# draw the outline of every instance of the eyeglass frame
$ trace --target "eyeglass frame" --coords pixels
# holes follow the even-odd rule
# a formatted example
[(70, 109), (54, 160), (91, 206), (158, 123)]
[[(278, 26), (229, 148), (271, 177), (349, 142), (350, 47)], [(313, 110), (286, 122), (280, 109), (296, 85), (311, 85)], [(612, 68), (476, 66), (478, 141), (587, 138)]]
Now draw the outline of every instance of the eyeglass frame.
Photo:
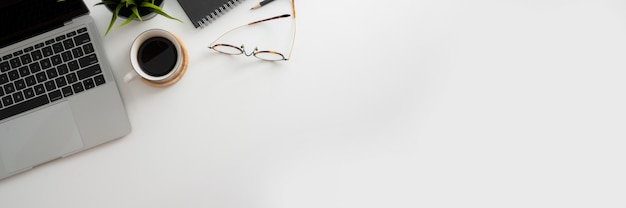
[[(253, 56), (262, 60), (269, 61), (285, 61), (290, 60), (292, 54), (295, 41), (296, 31), (296, 21), (295, 23), (296, 13), (294, 0), (292, 0), (292, 11), (293, 15), (287, 14), (285, 14), (261, 20), (256, 21), (243, 25), (236, 27), (226, 32), (221, 35), (215, 40), (210, 44), (209, 48), (215, 51), (223, 54), (234, 55), (239, 55), (243, 54), (247, 56)], [(257, 46), (250, 54), (246, 52), (243, 44), (239, 47), (234, 46), (229, 44), (214, 44), (223, 37), (231, 32), (239, 29), (245, 27), (268, 21), (289, 17), (293, 16), (294, 20), (293, 26), (294, 30), (290, 50), (286, 58), (282, 53), (274, 51), (267, 50), (259, 51)], [(281, 59), (274, 60), (270, 59), (265, 59), (256, 55), (258, 54), (269, 54), (280, 55)], [(230, 47), (239, 51), (235, 53), (230, 53), (222, 51), (214, 48), (218, 46)]]

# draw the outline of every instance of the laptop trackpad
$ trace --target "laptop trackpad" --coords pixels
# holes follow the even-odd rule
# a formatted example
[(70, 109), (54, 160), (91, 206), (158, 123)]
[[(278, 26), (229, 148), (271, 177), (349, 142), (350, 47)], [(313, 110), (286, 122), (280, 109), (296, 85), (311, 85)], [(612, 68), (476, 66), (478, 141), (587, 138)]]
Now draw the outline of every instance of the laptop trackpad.
[(6, 169), (9, 173), (34, 166), (47, 161), (58, 158), (83, 147), (82, 140), (79, 133), (69, 105), (66, 101), (13, 120), (0, 126), (0, 132), (3, 136), (0, 140), (0, 157)]

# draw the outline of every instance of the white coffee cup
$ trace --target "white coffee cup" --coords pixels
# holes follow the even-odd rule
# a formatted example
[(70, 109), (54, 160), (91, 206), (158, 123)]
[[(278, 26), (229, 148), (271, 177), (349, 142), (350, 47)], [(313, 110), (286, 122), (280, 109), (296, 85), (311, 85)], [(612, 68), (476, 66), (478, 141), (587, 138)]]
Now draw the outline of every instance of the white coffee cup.
[[(130, 54), (130, 58), (133, 71), (131, 71), (124, 76), (124, 81), (129, 82), (137, 78), (141, 78), (148, 83), (157, 86), (168, 86), (178, 81), (186, 69), (187, 61), (187, 57), (186, 50), (181, 40), (173, 34), (167, 31), (160, 29), (151, 29), (140, 34), (134, 41), (131, 47)], [(167, 60), (169, 64), (158, 63), (162, 60)], [(147, 67), (160, 68), (159, 70), (153, 69), (146, 69)], [(154, 71), (160, 72), (155, 74)], [(175, 52), (171, 50), (175, 48)]]

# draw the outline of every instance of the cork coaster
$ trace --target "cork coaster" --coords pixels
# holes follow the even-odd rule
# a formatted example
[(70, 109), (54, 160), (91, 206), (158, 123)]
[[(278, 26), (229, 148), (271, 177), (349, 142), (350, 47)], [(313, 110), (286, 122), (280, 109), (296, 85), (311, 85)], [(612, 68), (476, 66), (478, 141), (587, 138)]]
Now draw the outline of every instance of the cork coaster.
[(188, 56), (186, 48), (182, 41), (177, 35), (173, 34), (172, 34), (177, 40), (179, 43), (181, 47), (183, 59), (182, 61), (181, 68), (179, 72), (175, 77), (170, 80), (163, 82), (156, 82), (141, 78), (145, 83), (153, 87), (167, 87), (172, 85), (176, 83), (182, 78), (186, 71), (188, 64)]

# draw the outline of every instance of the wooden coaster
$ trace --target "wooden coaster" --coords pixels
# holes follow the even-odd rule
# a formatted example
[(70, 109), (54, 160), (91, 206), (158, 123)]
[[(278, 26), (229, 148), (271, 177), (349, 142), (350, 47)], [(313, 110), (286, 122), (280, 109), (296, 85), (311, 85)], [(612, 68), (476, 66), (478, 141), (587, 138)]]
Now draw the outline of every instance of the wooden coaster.
[(179, 43), (181, 47), (182, 53), (183, 58), (181, 68), (178, 74), (173, 79), (163, 82), (156, 82), (152, 81), (142, 78), (141, 79), (147, 84), (154, 87), (167, 87), (172, 85), (179, 81), (182, 78), (186, 71), (188, 64), (188, 56), (186, 48), (182, 41), (177, 35), (173, 34), (172, 34), (177, 40)]

